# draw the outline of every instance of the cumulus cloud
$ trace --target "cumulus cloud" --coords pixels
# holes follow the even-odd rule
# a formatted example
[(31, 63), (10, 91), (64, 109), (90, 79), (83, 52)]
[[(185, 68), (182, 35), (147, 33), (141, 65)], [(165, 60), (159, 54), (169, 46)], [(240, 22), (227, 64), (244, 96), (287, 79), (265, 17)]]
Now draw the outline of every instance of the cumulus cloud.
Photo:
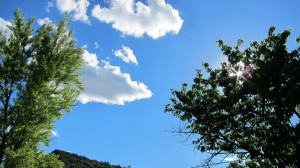
[(90, 24), (89, 18), (88, 17), (86, 13), (87, 13), (87, 9), (90, 4), (88, 0), (56, 0), (56, 4), (59, 10), (64, 13), (67, 12), (67, 13), (71, 13), (73, 14), (73, 18), (74, 20), (78, 20), (88, 24)]
[(37, 22), (39, 26), (41, 26), (45, 24), (53, 24), (52, 20), (51, 20), (47, 17), (43, 19), (38, 19)]
[(6, 26), (11, 26), (11, 23), (10, 22), (5, 20), (0, 17), (0, 29), (5, 37), (8, 38), (9, 38), (12, 33), (11, 30)]
[(97, 58), (96, 54), (90, 53), (86, 50), (84, 50), (83, 53), (82, 57), (85, 62), (87, 66), (96, 67), (98, 66), (99, 62)]
[(141, 99), (150, 98), (152, 95), (152, 93), (144, 83), (132, 80), (130, 74), (121, 72), (120, 67), (111, 65), (106, 61), (101, 60), (101, 66), (97, 58), (96, 54), (90, 53), (86, 49), (83, 53), (83, 58), (87, 64), (82, 68), (83, 73), (84, 73), (81, 77), (85, 90), (78, 98), (79, 101), (84, 104), (90, 102), (99, 102), (107, 104), (112, 104), (123, 105), (127, 102), (130, 102)]
[(133, 52), (134, 51), (129, 48), (130, 47), (123, 46), (122, 45), (122, 49), (116, 50), (114, 53), (115, 56), (123, 60), (124, 62), (129, 63), (133, 63), (137, 65), (138, 63), (136, 58)]
[(182, 26), (183, 22), (179, 14), (178, 10), (174, 9), (171, 5), (166, 3), (165, 0), (148, 0), (148, 5), (146, 5), (140, 1), (136, 2), (133, 0), (112, 0), (109, 8), (102, 7), (99, 5), (95, 5), (92, 10), (92, 16), (99, 20), (103, 22), (112, 24), (113, 28), (120, 31), (126, 35), (131, 35), (136, 37), (140, 37), (146, 34), (154, 39), (160, 38), (168, 33), (178, 34)]

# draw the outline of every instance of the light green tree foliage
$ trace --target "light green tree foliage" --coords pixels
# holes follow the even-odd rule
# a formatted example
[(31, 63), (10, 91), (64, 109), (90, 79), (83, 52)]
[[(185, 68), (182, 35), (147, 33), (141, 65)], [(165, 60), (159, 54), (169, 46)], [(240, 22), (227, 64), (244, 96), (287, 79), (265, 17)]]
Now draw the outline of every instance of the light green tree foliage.
[[(202, 166), (208, 166), (220, 163), (220, 157), (237, 156), (238, 160), (230, 164), (231, 167), (299, 167), (300, 163), (300, 95), (300, 47), (293, 50), (288, 50), (286, 46), (287, 39), (290, 34), (290, 30), (286, 30), (278, 34), (274, 34), (275, 28), (271, 27), (268, 34), (268, 37), (261, 42), (253, 42), (250, 47), (242, 51), (239, 48), (243, 41), (239, 40), (237, 46), (233, 47), (226, 45), (220, 40), (219, 45), (223, 53), (229, 60), (222, 63), (220, 68), (214, 69), (210, 68), (208, 64), (204, 62), (204, 66), (207, 76), (198, 70), (193, 84), (190, 89), (187, 84), (183, 84), (182, 89), (172, 91), (174, 98), (170, 98), (172, 103), (166, 106), (165, 111), (170, 112), (175, 116), (181, 119), (187, 125), (181, 132), (194, 134), (200, 136), (193, 142), (201, 152), (209, 152), (211, 155)], [(213, 159), (216, 155), (218, 159)]]
[(33, 32), (32, 24), (34, 23), (34, 19), (24, 20), (20, 10), (14, 12), (14, 19), (12, 25), (9, 27), (12, 32), (11, 36), (7, 39), (1, 32), (0, 39), (0, 165), (7, 167), (57, 167), (62, 166), (55, 155), (46, 155), (39, 149), (41, 145), (49, 145), (51, 133), (55, 121), (63, 116), (63, 111), (70, 111), (70, 107), (76, 104), (76, 99), (82, 88), (79, 78), (79, 68), (83, 65), (83, 61), (81, 57), (81, 49), (75, 47), (76, 42), (72, 37), (72, 31), (67, 28), (67, 19), (62, 20), (57, 28), (52, 24), (45, 24)]

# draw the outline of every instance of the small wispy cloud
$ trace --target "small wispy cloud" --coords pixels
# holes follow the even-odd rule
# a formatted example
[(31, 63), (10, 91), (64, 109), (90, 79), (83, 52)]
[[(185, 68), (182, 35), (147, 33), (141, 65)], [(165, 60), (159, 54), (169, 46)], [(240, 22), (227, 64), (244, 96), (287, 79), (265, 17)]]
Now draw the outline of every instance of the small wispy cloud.
[(132, 63), (136, 65), (138, 64), (136, 57), (133, 52), (134, 51), (129, 48), (130, 47), (123, 46), (122, 45), (122, 49), (121, 49), (114, 51), (114, 55), (119, 58), (123, 60), (124, 62), (128, 63)]
[(98, 43), (96, 42), (94, 42), (95, 48), (93, 49), (96, 49), (100, 47)]
[(88, 45), (86, 44), (81, 47), (83, 49), (87, 49), (88, 47)]
[(51, 135), (55, 137), (59, 137), (59, 134), (57, 130), (51, 130)]
[(45, 9), (47, 13), (50, 13), (50, 9), (54, 6), (54, 3), (52, 1), (48, 1), (50, 2), (47, 2), (47, 5)]

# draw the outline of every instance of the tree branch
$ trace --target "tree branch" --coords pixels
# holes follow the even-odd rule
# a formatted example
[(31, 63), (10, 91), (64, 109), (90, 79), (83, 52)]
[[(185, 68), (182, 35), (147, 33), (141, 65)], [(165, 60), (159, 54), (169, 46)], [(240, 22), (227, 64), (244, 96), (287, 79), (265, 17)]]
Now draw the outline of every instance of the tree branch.
[(300, 119), (300, 113), (299, 112), (295, 112), (296, 116)]

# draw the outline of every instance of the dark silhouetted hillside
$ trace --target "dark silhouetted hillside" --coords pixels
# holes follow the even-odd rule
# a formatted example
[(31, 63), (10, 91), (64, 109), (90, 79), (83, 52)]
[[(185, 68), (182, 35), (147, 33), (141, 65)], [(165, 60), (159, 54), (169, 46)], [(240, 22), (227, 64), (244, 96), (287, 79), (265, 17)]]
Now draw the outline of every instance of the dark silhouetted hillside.
[(125, 168), (118, 165), (112, 165), (107, 162), (101, 162), (94, 160), (89, 159), (83, 156), (79, 156), (79, 155), (63, 151), (59, 150), (54, 150), (52, 153), (59, 155), (59, 160), (60, 160), (65, 163), (65, 168)]

